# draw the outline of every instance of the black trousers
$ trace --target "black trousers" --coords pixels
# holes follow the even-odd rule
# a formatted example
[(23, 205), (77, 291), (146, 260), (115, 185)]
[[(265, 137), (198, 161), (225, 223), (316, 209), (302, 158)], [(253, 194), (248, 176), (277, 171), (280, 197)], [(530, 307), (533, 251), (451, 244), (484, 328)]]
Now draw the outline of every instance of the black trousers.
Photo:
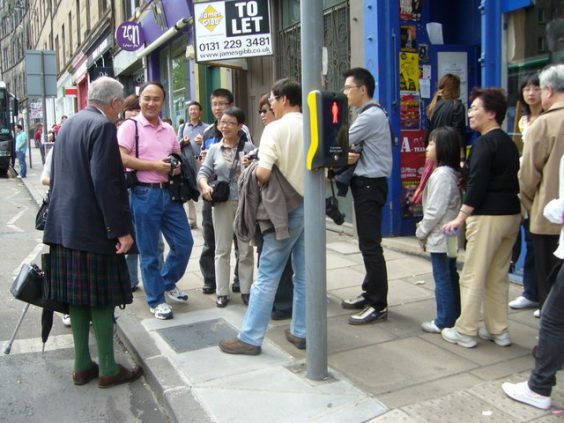
[(204, 281), (204, 285), (215, 288), (216, 287), (215, 272), (215, 236), (212, 215), (212, 207), (210, 202), (204, 200), (202, 211), (202, 227), (204, 244), (202, 250), (199, 261), (200, 268)]
[(542, 309), (542, 314), (540, 323), (539, 340), (536, 352), (535, 367), (532, 372), (528, 382), (530, 389), (541, 395), (547, 396), (551, 395), (552, 388), (556, 383), (556, 373), (561, 369), (564, 362), (564, 266), (561, 266), (555, 281), (546, 300)]
[(362, 286), (363, 295), (370, 305), (379, 311), (387, 308), (387, 299), (388, 285), (386, 265), (381, 244), (382, 237), (381, 232), (382, 210), (386, 202), (388, 187), (386, 178), (369, 178), (354, 176), (351, 182), (351, 189), (353, 197), (358, 237), (359, 241), (359, 248), (363, 257), (366, 273)]
[(559, 236), (557, 235), (544, 235), (531, 233), (533, 243), (538, 292), (538, 300), (541, 307), (545, 301), (551, 288), (551, 281), (549, 278), (550, 273), (557, 264), (559, 260), (552, 253), (557, 249)]

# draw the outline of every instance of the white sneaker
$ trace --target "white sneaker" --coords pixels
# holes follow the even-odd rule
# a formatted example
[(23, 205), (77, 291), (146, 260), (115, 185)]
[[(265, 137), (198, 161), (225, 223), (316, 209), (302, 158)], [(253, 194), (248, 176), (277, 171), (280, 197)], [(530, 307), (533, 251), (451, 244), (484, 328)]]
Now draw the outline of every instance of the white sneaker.
[(504, 347), (509, 346), (512, 344), (509, 333), (507, 330), (497, 335), (490, 334), (486, 327), (483, 326), (479, 328), (478, 334), (480, 338), (486, 340), (491, 341), (496, 343), (496, 345)]
[(70, 315), (66, 314), (64, 314), (61, 318), (61, 320), (64, 326), (67, 327), (71, 327), (71, 320)]
[(176, 287), (175, 286), (172, 290), (166, 291), (166, 293), (167, 297), (173, 301), (182, 303), (186, 303), (188, 300), (188, 294), (180, 290)]
[(454, 328), (445, 328), (441, 331), (441, 335), (444, 340), (450, 343), (456, 344), (465, 348), (471, 348), (476, 347), (477, 343), (474, 337), (465, 335), (460, 333)]
[(173, 313), (171, 307), (166, 303), (162, 303), (160, 304), (154, 308), (150, 307), (150, 312), (154, 314), (155, 318), (162, 320), (168, 320), (173, 318)]
[(434, 320), (431, 321), (425, 322), (424, 321), (421, 325), (422, 330), (429, 333), (441, 333), (441, 329), (437, 327)]
[(546, 396), (541, 395), (534, 392), (529, 388), (527, 381), (515, 384), (506, 382), (502, 384), (502, 388), (506, 395), (515, 400), (532, 406), (541, 409), (546, 410), (551, 407), (551, 398)]
[(541, 316), (541, 311), (542, 310), (538, 309), (534, 311), (533, 316), (536, 318), (540, 318)]
[(522, 309), (538, 307), (539, 303), (534, 301), (532, 301), (523, 296), (519, 296), (512, 301), (508, 303), (508, 306), (513, 309)]

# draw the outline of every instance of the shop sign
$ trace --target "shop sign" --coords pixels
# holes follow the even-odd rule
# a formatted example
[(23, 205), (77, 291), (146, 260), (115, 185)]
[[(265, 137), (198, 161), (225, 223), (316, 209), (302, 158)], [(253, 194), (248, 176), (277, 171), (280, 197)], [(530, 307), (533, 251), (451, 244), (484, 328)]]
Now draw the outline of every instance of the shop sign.
[(143, 33), (139, 24), (135, 22), (127, 21), (121, 24), (116, 30), (115, 36), (117, 44), (123, 49), (129, 51), (135, 51), (141, 48), (144, 44), (144, 40)]
[(196, 61), (201, 62), (213, 61), (272, 55), (272, 41), (269, 0), (228, 0), (211, 2), (194, 3), (194, 20)]

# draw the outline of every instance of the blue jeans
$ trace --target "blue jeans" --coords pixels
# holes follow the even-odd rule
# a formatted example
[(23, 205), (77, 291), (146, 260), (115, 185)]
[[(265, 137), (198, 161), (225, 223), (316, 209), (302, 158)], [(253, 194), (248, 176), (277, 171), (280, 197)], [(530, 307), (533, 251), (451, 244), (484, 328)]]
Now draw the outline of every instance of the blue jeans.
[(524, 286), (523, 296), (531, 301), (538, 302), (537, 284), (535, 264), (534, 249), (532, 238), (529, 229), (530, 219), (525, 219), (523, 225), (525, 235), (526, 253), (523, 268), (523, 288)]
[(435, 323), (438, 328), (450, 328), (454, 326), (456, 320), (460, 314), (460, 298), (459, 277), (456, 266), (456, 258), (449, 258), (446, 253), (431, 253), (432, 267), (435, 284), (435, 293), (437, 309), (437, 315), (435, 319)]
[[(165, 302), (164, 292), (173, 289), (185, 272), (193, 245), (193, 240), (187, 217), (182, 204), (172, 201), (169, 190), (142, 186), (137, 186), (132, 189), (131, 200), (137, 239), (137, 246), (140, 254), (143, 282), (149, 306), (154, 307)], [(158, 246), (161, 232), (162, 232), (170, 248), (169, 253), (163, 266), (159, 266), (159, 250)]]
[(19, 163), (20, 169), (19, 173), (22, 178), (26, 177), (27, 173), (26, 161), (25, 152), (18, 151), (16, 152), (16, 156), (17, 158)]
[(290, 331), (296, 336), (306, 338), (305, 305), (305, 255), (304, 232), (304, 207), (301, 205), (291, 212), (288, 217), (289, 239), (277, 240), (274, 232), (263, 234), (263, 244), (258, 272), (258, 278), (252, 286), (250, 301), (244, 320), (241, 332), (238, 337), (241, 341), (257, 346), (261, 346), (269, 323), (275, 296), (281, 276), (291, 254), (294, 272), (293, 281), (294, 286), (293, 295), (293, 313)]
[[(139, 258), (139, 254), (126, 254), (126, 261), (132, 289), (133, 288), (136, 288), (139, 284), (138, 266)], [(158, 248), (159, 260), (159, 269), (164, 265), (164, 242), (160, 236), (159, 238)]]

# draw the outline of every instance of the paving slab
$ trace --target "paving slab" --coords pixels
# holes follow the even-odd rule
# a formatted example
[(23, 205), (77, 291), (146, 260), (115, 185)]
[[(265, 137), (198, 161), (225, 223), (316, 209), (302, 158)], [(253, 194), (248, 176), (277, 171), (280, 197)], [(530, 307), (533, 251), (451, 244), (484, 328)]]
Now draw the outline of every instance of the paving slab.
[(343, 255), (334, 253), (330, 251), (326, 251), (326, 266), (327, 270), (331, 270), (340, 268), (344, 268), (357, 265), (355, 261), (350, 260), (348, 255), (346, 259)]
[(418, 421), (409, 415), (405, 412), (399, 409), (393, 409), (384, 414), (369, 421), (366, 423), (414, 423)]
[(394, 390), (388, 393), (378, 395), (378, 399), (388, 407), (392, 409), (397, 409), (407, 405), (413, 404), (422, 401), (441, 398), (450, 393), (463, 390), (482, 382), (480, 378), (474, 376), (468, 373), (461, 373), (455, 375), (446, 377), (412, 386), (402, 389)]
[(334, 379), (327, 382), (313, 383), (300, 374), (282, 366), (277, 366), (219, 379), (196, 387), (195, 392), (204, 405), (218, 421), (231, 421), (264, 422), (267, 414), (268, 421), (279, 422), (339, 421), (345, 416), (348, 421), (365, 421), (387, 411), (386, 407), (345, 381)]
[(402, 410), (420, 422), (435, 422), (439, 421), (450, 422), (458, 422), (462, 421), (466, 423), (483, 422), (506, 423), (514, 420), (512, 416), (471, 394), (464, 391), (452, 393), (437, 399), (419, 402), (419, 403), (403, 407)]
[(344, 255), (359, 254), (358, 243), (340, 241), (342, 242), (328, 242), (326, 245), (327, 250), (333, 251), (333, 252)]
[(387, 260), (386, 263), (388, 276), (389, 280), (394, 279), (404, 278), (416, 275), (419, 275), (432, 272), (431, 262), (423, 258), (415, 257), (404, 257), (394, 260)]
[[(474, 363), (449, 353), (420, 338), (406, 338), (357, 349), (343, 353), (336, 353), (329, 357), (330, 365), (351, 378), (356, 384), (374, 395), (380, 394), (453, 375), (477, 367)], [(367, 362), (367, 357), (371, 357), (371, 360)]]
[(349, 267), (335, 269), (331, 272), (327, 274), (327, 290), (330, 291), (337, 289), (348, 287), (355, 287), (359, 293), (360, 292), (360, 288), (364, 279), (365, 273), (363, 272), (359, 272), (357, 268), (354, 269)]

